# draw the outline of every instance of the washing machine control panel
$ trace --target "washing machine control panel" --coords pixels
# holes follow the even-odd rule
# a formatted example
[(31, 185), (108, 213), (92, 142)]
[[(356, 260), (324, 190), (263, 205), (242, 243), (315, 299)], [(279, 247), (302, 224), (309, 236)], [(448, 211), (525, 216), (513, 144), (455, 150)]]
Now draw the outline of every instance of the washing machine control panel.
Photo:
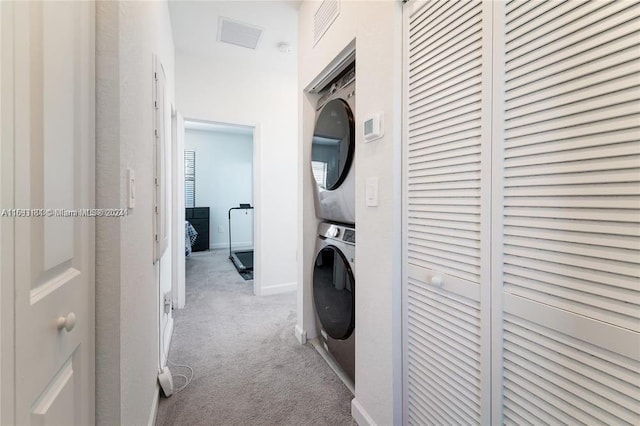
[(355, 244), (355, 229), (353, 228), (341, 225), (328, 223), (325, 222), (320, 224), (318, 230), (318, 234), (322, 237), (341, 241), (345, 243), (351, 244)]
[(355, 230), (351, 229), (345, 229), (342, 237), (343, 241), (350, 243), (355, 244)]

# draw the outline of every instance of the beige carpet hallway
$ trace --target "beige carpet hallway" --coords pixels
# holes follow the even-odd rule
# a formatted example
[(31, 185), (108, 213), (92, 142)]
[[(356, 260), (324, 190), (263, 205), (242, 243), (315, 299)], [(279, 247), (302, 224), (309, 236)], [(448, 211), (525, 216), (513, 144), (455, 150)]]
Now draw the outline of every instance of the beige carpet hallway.
[[(296, 295), (292, 293), (257, 298), (252, 293), (253, 282), (243, 280), (235, 270), (224, 250), (193, 253), (186, 263), (186, 308), (174, 311), (174, 334), (169, 356), (170, 362), (192, 366), (195, 376), (187, 388), (169, 398), (161, 397), (156, 425), (329, 425), (334, 426), (354, 424), (350, 414), (351, 394), (311, 345), (299, 345), (293, 334), (296, 316)], [(175, 388), (180, 387), (185, 382), (180, 378), (175, 378)], [(183, 373), (185, 369), (171, 367), (173, 373)]]

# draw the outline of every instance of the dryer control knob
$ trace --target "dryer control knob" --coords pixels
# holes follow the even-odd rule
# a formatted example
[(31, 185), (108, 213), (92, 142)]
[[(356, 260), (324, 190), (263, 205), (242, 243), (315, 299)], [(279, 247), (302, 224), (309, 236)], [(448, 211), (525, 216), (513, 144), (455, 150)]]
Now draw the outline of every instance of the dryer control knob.
[(332, 227), (329, 232), (330, 236), (330, 237), (334, 238), (338, 237), (340, 233), (340, 229), (336, 227)]

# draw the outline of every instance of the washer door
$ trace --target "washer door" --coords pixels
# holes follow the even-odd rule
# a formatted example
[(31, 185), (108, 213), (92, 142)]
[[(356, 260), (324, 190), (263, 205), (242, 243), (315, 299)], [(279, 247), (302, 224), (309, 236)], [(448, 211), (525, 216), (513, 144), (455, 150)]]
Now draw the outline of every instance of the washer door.
[(343, 99), (333, 99), (324, 105), (317, 119), (312, 140), (312, 166), (314, 178), (319, 187), (326, 190), (333, 190), (339, 187), (346, 177), (351, 165), (355, 144), (354, 121), (353, 114), (348, 104)]
[(353, 333), (355, 318), (355, 300), (354, 295), (355, 283), (352, 271), (346, 259), (340, 250), (333, 246), (327, 246), (320, 251), (316, 258), (313, 276), (313, 292), (316, 311), (323, 328), (329, 336), (335, 339), (346, 339)]

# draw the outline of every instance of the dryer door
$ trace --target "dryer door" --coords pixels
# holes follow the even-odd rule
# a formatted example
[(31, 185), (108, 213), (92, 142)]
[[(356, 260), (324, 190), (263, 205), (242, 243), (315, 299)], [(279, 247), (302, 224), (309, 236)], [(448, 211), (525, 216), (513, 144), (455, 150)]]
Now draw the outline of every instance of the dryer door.
[(340, 186), (348, 174), (353, 157), (355, 141), (354, 124), (354, 119), (352, 111), (346, 102), (341, 99), (333, 99), (324, 105), (316, 121), (312, 143), (312, 166), (314, 178), (319, 187), (326, 190), (334, 190)]
[(346, 339), (353, 333), (355, 318), (355, 299), (354, 295), (355, 283), (352, 271), (343, 253), (334, 246), (327, 246), (320, 251), (316, 258), (313, 276), (313, 290), (316, 312), (322, 326), (328, 335), (335, 339)]

